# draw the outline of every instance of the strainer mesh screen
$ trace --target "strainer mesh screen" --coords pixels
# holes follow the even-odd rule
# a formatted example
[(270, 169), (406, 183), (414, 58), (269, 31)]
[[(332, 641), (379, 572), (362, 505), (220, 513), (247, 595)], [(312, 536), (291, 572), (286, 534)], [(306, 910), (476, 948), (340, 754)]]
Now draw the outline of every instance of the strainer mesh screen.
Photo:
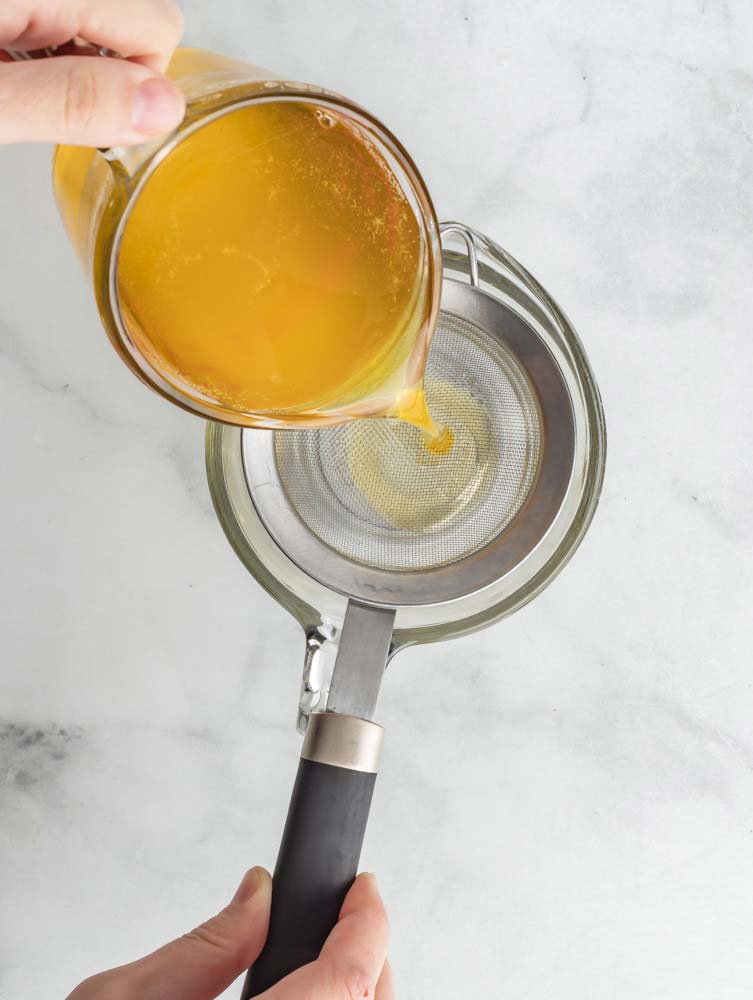
[(421, 571), (453, 563), (479, 550), (502, 531), (520, 509), (535, 483), (541, 446), (540, 413), (533, 390), (518, 359), (482, 330), (465, 320), (442, 313), (433, 339), (424, 382), (430, 412), (436, 421), (452, 428), (455, 444), (447, 455), (433, 455), (426, 447), (421, 431), (396, 419), (369, 419), (315, 431), (276, 432), (275, 451), (280, 479), (298, 516), (320, 540), (347, 558), (370, 567), (394, 571)]

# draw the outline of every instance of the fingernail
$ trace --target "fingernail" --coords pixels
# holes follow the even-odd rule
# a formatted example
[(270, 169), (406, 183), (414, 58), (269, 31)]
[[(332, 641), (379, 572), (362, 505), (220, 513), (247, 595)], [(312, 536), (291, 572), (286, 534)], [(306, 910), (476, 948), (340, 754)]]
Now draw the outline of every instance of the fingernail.
[(256, 867), (247, 872), (243, 878), (232, 900), (235, 903), (247, 903), (254, 895), (261, 885), (263, 869)]
[(147, 135), (163, 133), (178, 125), (184, 113), (185, 107), (184, 97), (179, 89), (171, 81), (161, 77), (153, 77), (142, 82), (135, 91), (132, 107), (132, 125), (138, 131)]

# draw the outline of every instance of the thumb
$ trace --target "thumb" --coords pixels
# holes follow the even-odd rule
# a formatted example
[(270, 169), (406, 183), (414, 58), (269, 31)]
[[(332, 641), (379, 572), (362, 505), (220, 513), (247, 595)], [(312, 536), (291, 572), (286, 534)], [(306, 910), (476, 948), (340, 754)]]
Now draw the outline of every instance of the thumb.
[(140, 960), (89, 979), (75, 990), (67, 1000), (89, 1000), (110, 995), (106, 989), (118, 987), (113, 995), (138, 998), (142, 1000), (209, 1000), (218, 996), (256, 960), (267, 936), (272, 885), (270, 874), (260, 867), (247, 872), (230, 904), (217, 915), (189, 933)]
[(179, 88), (172, 82), (145, 66), (124, 59), (89, 56), (57, 56), (51, 58), (0, 64), (0, 142), (44, 141), (101, 147), (134, 144), (168, 131), (179, 124), (185, 111), (185, 100)]

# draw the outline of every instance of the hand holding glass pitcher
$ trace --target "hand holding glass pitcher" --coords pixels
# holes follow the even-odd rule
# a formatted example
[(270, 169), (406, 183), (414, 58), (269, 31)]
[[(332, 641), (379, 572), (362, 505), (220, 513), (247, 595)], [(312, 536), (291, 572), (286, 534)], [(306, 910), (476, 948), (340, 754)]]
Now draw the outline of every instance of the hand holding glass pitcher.
[[(5, 138), (59, 138), (53, 169), (54, 191), (65, 227), (94, 290), (102, 322), (119, 355), (140, 379), (172, 402), (200, 416), (245, 426), (312, 427), (370, 416), (399, 416), (439, 438), (425, 405), (421, 378), (438, 311), (441, 261), (438, 224), (425, 184), (404, 148), (379, 121), (344, 97), (308, 84), (292, 83), (268, 70), (194, 48), (173, 51), (181, 23), (171, 4), (154, 3), (155, 27), (149, 28), (150, 2), (141, 0), (127, 29), (108, 25), (110, 3), (81, 0), (76, 24), (51, 15), (50, 30), (27, 29), (21, 16), (2, 40), (23, 63), (3, 70), (10, 105), (33, 105), (32, 113), (12, 114), (4, 127)], [(90, 44), (69, 42), (54, 50), (73, 30)], [(38, 89), (40, 100), (28, 101), (29, 87)]]
[[(176, 127), (184, 115), (185, 99), (180, 89), (164, 75), (182, 32), (182, 13), (171, 0), (131, 0), (126, 7), (117, 0), (81, 0), (70, 5), (47, 0), (41, 4), (29, 2), (4, 3), (0, 19), (0, 43), (20, 58), (21, 65), (4, 68), (0, 73), (1, 107), (0, 142), (43, 141), (97, 147), (121, 146), (141, 143)], [(97, 53), (103, 48), (124, 55), (120, 60), (88, 59), (78, 53)], [(24, 57), (54, 48), (60, 57), (53, 60)], [(85, 49), (69, 44), (75, 37), (87, 38), (92, 45)], [(0, 59), (12, 57), (0, 51)]]

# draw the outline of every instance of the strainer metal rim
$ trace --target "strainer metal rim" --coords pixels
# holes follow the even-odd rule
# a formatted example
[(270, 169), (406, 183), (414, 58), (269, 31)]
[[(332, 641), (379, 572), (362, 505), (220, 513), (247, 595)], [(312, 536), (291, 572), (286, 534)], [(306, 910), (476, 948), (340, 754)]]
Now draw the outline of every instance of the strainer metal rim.
[(329, 589), (374, 606), (394, 608), (441, 604), (474, 594), (495, 583), (520, 565), (541, 542), (559, 512), (571, 479), (574, 456), (574, 416), (567, 386), (550, 352), (531, 326), (484, 291), (451, 278), (443, 279), (441, 312), (460, 318), (498, 342), (518, 360), (531, 383), (540, 408), (542, 425), (541, 459), (538, 474), (525, 502), (507, 526), (492, 540), (478, 550), (447, 565), (426, 570), (384, 570), (353, 561), (320, 540), (302, 520), (291, 501), (280, 478), (274, 447), (275, 435), (290, 432), (276, 431), (267, 433), (251, 430), (243, 434), (243, 462), (252, 501), (267, 531), (283, 551), (305, 573)]
[[(577, 550), (596, 512), (603, 482), (606, 459), (606, 425), (598, 387), (579, 337), (563, 310), (542, 286), (513, 256), (480, 232), (461, 225), (484, 260), (478, 264), (481, 285), (543, 331), (557, 353), (574, 397), (576, 413), (578, 464), (569, 499), (558, 520), (563, 521), (529, 577), (516, 582), (513, 590), (499, 594), (489, 605), (460, 601), (446, 606), (454, 617), (418, 615), (409, 609), (397, 613), (392, 648), (458, 637), (489, 626), (522, 608), (552, 582)], [(268, 534), (253, 505), (244, 477), (240, 428), (209, 421), (206, 436), (206, 464), (209, 488), (217, 517), (234, 552), (259, 584), (301, 624), (306, 634), (316, 635), (321, 626), (326, 631), (342, 622), (348, 600), (303, 574), (283, 553)], [(446, 275), (468, 277), (471, 269), (467, 255), (444, 248), (443, 262)]]

